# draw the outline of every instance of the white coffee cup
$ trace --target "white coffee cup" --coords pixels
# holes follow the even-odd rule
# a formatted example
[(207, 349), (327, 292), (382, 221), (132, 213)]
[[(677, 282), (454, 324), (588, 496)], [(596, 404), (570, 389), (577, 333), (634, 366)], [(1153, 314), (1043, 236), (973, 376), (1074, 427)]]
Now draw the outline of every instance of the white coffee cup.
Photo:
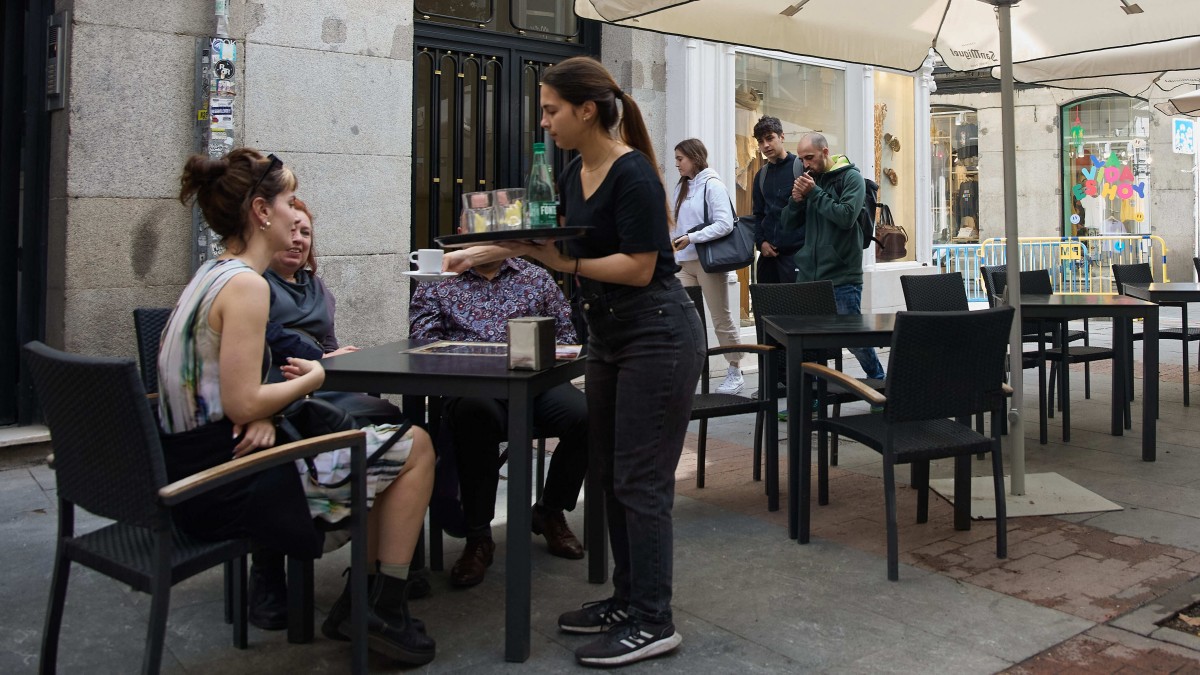
[(426, 274), (433, 274), (442, 272), (444, 252), (442, 249), (420, 249), (410, 254), (410, 262), (416, 265), (418, 272)]

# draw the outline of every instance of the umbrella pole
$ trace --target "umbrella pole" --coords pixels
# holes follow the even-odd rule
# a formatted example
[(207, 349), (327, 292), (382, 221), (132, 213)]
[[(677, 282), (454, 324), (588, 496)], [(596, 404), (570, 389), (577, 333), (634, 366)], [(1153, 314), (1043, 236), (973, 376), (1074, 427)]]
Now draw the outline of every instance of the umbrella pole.
[(1022, 414), (1023, 388), (1022, 352), (1023, 348), (1020, 300), (1020, 267), (1015, 149), (1014, 90), (1011, 22), (1010, 9), (1021, 0), (988, 0), (997, 7), (1001, 66), (1001, 99), (1003, 172), (1008, 302), (1016, 309), (1010, 333), (1010, 378), (1014, 393), (1009, 414), (1009, 431), (1011, 466), (1010, 493), (1017, 496), (1025, 494), (1024, 427)]

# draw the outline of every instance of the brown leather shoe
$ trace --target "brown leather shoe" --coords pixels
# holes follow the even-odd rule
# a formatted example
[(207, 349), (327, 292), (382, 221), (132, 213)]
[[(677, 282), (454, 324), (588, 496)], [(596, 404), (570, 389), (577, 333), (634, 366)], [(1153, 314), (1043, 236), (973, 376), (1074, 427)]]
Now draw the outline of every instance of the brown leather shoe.
[(491, 538), (468, 538), (464, 549), (460, 557), (451, 570), (450, 579), (452, 585), (459, 587), (468, 587), (476, 585), (483, 581), (487, 567), (492, 564), (495, 550), (495, 544)]
[(580, 559), (584, 557), (584, 551), (582, 546), (567, 524), (563, 511), (549, 511), (535, 504), (532, 511), (532, 530), (534, 534), (544, 534), (551, 554), (560, 557), (570, 559)]

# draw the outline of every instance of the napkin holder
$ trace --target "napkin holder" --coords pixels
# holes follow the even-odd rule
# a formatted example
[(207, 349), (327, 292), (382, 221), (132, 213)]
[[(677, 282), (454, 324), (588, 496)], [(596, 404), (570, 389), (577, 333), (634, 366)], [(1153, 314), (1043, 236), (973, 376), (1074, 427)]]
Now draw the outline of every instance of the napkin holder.
[(546, 317), (521, 317), (508, 320), (508, 369), (534, 370), (535, 371), (550, 368), (555, 362), (555, 319)]

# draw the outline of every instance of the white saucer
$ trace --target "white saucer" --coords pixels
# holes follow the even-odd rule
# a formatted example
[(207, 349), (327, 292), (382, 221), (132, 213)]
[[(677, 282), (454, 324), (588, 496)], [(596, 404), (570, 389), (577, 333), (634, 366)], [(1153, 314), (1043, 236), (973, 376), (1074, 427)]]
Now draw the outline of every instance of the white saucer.
[(404, 274), (418, 281), (436, 281), (451, 277), (457, 276), (457, 274), (452, 272), (445, 272), (427, 273), (416, 271), (405, 271)]

